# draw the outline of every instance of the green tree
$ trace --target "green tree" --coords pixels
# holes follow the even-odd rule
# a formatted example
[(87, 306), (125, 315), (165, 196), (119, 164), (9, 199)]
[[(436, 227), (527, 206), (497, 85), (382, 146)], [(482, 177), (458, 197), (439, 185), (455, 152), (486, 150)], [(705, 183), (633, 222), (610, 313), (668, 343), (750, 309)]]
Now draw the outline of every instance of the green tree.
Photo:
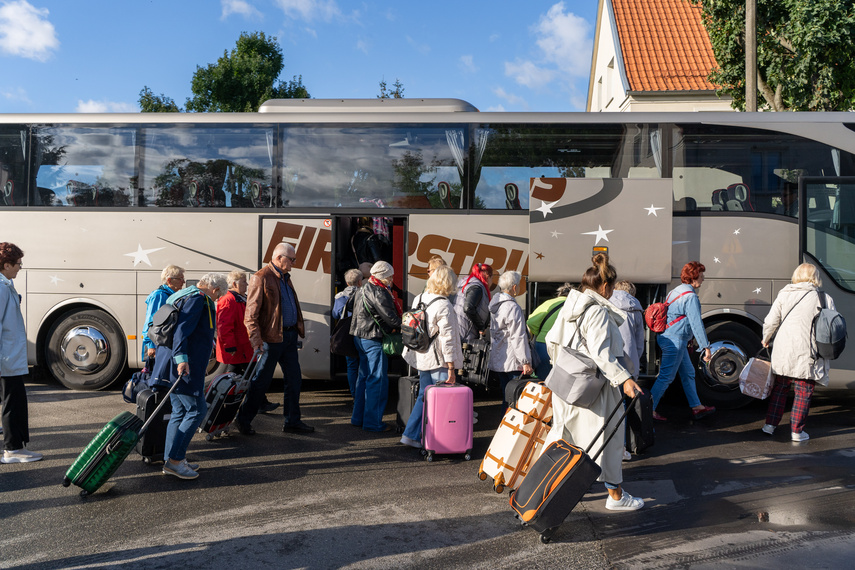
[[(278, 80), (284, 66), (284, 55), (275, 37), (268, 37), (262, 32), (247, 33), (242, 32), (232, 52), (226, 51), (216, 62), (205, 67), (197, 66), (191, 82), (193, 97), (186, 99), (186, 111), (191, 112), (255, 112), (265, 100), (280, 98), (311, 98), (302, 81), (302, 76), (295, 76), (289, 81)], [(181, 110), (172, 99), (164, 95), (155, 96), (147, 86), (140, 93), (139, 105), (143, 112), (175, 112)]]
[[(855, 41), (855, 0), (757, 0), (757, 16), (758, 108), (777, 111), (847, 111), (855, 108), (855, 50), (851, 49)], [(711, 72), (709, 78), (718, 87), (718, 94), (731, 95), (734, 109), (745, 110), (745, 43), (744, 38), (745, 0), (686, 0), (702, 7), (704, 24), (709, 34), (718, 67)]]
[(400, 80), (397, 77), (390, 92), (385, 79), (384, 79), (379, 82), (380, 94), (376, 97), (382, 99), (390, 98), (397, 99), (404, 98), (404, 87)]

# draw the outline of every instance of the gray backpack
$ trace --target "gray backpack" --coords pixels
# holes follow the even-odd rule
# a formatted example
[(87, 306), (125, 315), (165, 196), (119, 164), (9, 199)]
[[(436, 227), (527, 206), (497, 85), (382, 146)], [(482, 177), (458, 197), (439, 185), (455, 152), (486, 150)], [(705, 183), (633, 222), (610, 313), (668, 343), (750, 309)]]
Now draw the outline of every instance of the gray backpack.
[(811, 328), (811, 336), (814, 341), (815, 349), (812, 349), (812, 357), (828, 360), (833, 360), (838, 358), (844, 349), (847, 336), (846, 324), (842, 315), (834, 309), (826, 308), (825, 293), (819, 289), (819, 311), (813, 320)]

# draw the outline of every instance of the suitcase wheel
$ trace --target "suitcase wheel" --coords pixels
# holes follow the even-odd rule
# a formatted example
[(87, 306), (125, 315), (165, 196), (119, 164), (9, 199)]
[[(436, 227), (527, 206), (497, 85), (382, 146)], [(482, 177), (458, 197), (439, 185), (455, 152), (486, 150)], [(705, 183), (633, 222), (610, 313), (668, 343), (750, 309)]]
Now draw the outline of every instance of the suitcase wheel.
[(483, 481), (487, 479), (487, 474), (483, 471), (479, 473), (479, 478), (482, 482)]
[(143, 457), (143, 461), (146, 465), (150, 465), (152, 463), (152, 459), (149, 457)]
[(543, 544), (548, 544), (551, 540), (557, 529), (557, 527), (553, 527), (545, 530), (540, 534), (540, 539)]
[(206, 435), (205, 439), (210, 442), (211, 441), (214, 439), (214, 436), (210, 433)]
[(501, 494), (504, 490), (504, 485), (500, 484), (496, 484), (498, 485), (494, 485), (494, 489), (496, 492)]
[(64, 477), (62, 484), (63, 487), (69, 487), (71, 483), (71, 481), (68, 477)]
[(466, 461), (470, 461), (471, 459), (471, 454), (467, 453), (464, 456), (464, 460)]
[(433, 461), (433, 454), (429, 452), (428, 452), (425, 457), (426, 461), (431, 462)]
[(79, 496), (83, 499), (87, 498), (89, 494), (89, 492), (85, 490), (81, 490), (79, 494)]

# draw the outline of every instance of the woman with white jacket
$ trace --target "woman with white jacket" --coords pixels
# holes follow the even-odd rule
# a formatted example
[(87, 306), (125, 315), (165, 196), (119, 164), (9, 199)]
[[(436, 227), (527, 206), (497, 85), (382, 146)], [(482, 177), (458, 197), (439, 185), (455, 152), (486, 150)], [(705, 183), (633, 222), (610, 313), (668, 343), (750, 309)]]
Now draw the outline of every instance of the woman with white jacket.
[(444, 265), (434, 268), (427, 281), (425, 292), (414, 299), (413, 309), (423, 302), (426, 306), (428, 333), (434, 338), (426, 353), (415, 352), (405, 347), (403, 357), (411, 364), (415, 356), (415, 367), (419, 372), (420, 386), (418, 395), (400, 442), (405, 445), (420, 448), (423, 411), (423, 394), (426, 387), (443, 382), (455, 383), (455, 370), (462, 367), (463, 359), (460, 334), (456, 312), (448, 297), (454, 294), (456, 277), (450, 267)]
[[(612, 294), (617, 275), (614, 267), (609, 264), (607, 255), (599, 253), (593, 259), (593, 266), (586, 271), (580, 286), (581, 291), (574, 290), (569, 293), (554, 325), (546, 337), (547, 348), (554, 365), (560, 347), (568, 346), (585, 354), (591, 358), (607, 381), (600, 393), (589, 408), (574, 406), (557, 397), (553, 399), (553, 427), (547, 435), (544, 446), (561, 439), (584, 449), (590, 444), (608, 416), (622, 400), (621, 388), (630, 397), (641, 391), (629, 372), (617, 359), (625, 353), (619, 329), (625, 318), (625, 313), (608, 301)], [(644, 501), (622, 490), (623, 426), (617, 422), (618, 413), (593, 443), (591, 450), (596, 451), (615, 428), (620, 432), (612, 438), (595, 462), (603, 469), (598, 480), (605, 483), (608, 493), (606, 509), (620, 511), (633, 511), (643, 507)]]
[(792, 283), (787, 285), (779, 292), (764, 322), (762, 343), (765, 348), (772, 344), (771, 367), (775, 380), (771, 395), (763, 432), (772, 436), (783, 415), (790, 386), (794, 386), (795, 394), (791, 417), (791, 440), (798, 442), (810, 439), (804, 428), (815, 384), (828, 385), (830, 364), (827, 360), (813, 357), (813, 341), (811, 333), (813, 320), (819, 310), (819, 295), (825, 295), (825, 306), (834, 310), (833, 298), (819, 290), (822, 284), (817, 268), (807, 262), (797, 267), (792, 276)]
[(525, 319), (521, 308), (514, 298), (521, 293), (520, 285), (521, 273), (514, 271), (507, 271), (500, 276), (498, 283), (501, 292), (492, 298), (489, 305), (491, 346), (489, 358), (489, 368), (499, 380), (503, 397), (503, 409), (508, 405), (504, 400), (505, 387), (510, 380), (519, 375), (532, 373), (530, 348)]

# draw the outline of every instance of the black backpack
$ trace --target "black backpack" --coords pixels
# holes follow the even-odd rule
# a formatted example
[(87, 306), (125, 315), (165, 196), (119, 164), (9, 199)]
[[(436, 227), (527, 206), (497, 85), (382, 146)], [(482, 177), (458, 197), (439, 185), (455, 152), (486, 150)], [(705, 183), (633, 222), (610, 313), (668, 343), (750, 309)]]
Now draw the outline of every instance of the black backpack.
[(427, 313), (427, 308), (436, 301), (442, 299), (447, 299), (441, 296), (437, 297), (426, 304), (422, 303), (421, 296), (419, 302), (415, 308), (403, 314), (402, 319), (401, 331), (403, 344), (410, 349), (420, 353), (425, 353), (430, 347), (433, 341), (437, 335), (431, 336), (428, 330)]
[(834, 309), (826, 308), (825, 293), (819, 289), (818, 293), (820, 309), (812, 321), (811, 332), (811, 337), (814, 341), (815, 348), (812, 352), (813, 359), (822, 358), (826, 360), (833, 360), (839, 357), (845, 347), (847, 335), (846, 323), (842, 315)]
[(150, 340), (157, 346), (165, 346), (171, 348), (172, 346), (175, 329), (177, 325), (180, 307), (186, 299), (187, 295), (174, 301), (175, 304), (166, 303), (159, 308), (152, 317), (149, 327), (147, 332)]

